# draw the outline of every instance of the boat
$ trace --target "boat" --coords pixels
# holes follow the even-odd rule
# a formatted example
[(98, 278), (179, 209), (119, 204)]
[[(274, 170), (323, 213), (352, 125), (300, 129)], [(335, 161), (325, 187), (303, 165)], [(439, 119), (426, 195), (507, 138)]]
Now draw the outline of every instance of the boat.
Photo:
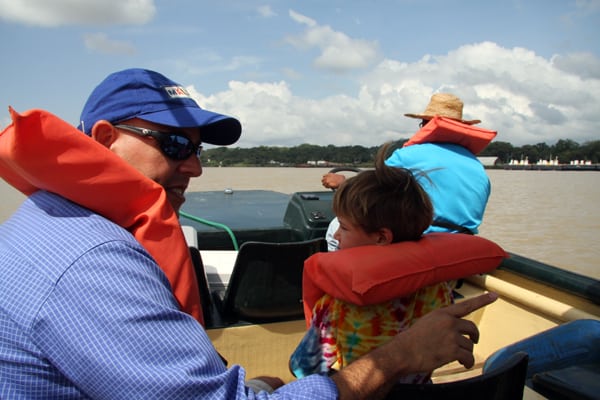
[[(288, 359), (306, 330), (301, 301), (287, 303), (294, 295), (277, 282), (262, 288), (241, 284), (236, 271), (250, 248), (263, 265), (268, 263), (263, 258), (283, 249), (285, 267), (289, 267), (292, 249), (303, 248), (313, 254), (324, 249), (324, 235), (333, 215), (331, 208), (333, 191), (296, 192), (290, 195), (271, 191), (247, 191), (228, 188), (223, 191), (190, 193), (180, 215), (183, 228), (193, 258), (201, 294), (207, 333), (220, 353), (229, 363), (243, 365), (249, 377), (264, 375), (278, 376), (289, 382), (294, 379), (288, 369)], [(528, 386), (523, 388), (524, 399), (543, 398), (539, 388), (550, 390), (557, 387), (569, 397), (581, 388), (592, 390), (592, 399), (600, 390), (593, 391), (600, 378), (598, 350), (600, 341), (597, 326), (600, 321), (600, 300), (599, 282), (516, 254), (510, 254), (491, 272), (461, 277), (462, 284), (456, 288), (456, 299), (467, 298), (492, 290), (501, 296), (498, 301), (471, 314), (469, 318), (479, 327), (481, 338), (474, 350), (476, 366), (468, 371), (453, 362), (433, 372), (433, 386), (464, 382), (470, 379), (492, 374), (494, 364), (524, 351), (528, 358)], [(5, 146), (16, 150), (20, 163), (35, 159), (36, 172), (47, 173), (47, 165), (38, 161), (44, 156), (56, 159), (44, 141), (29, 135), (17, 135), (26, 139), (27, 146)], [(72, 127), (64, 121), (54, 121), (46, 115), (36, 121), (61, 125), (51, 130), (30, 129), (31, 133), (66, 135), (70, 141), (81, 142), (81, 146), (74, 146), (68, 154), (90, 159), (89, 140), (78, 134), (71, 134)], [(249, 301), (241, 305), (228, 295), (243, 287), (251, 294), (262, 296), (269, 289), (275, 289), (281, 297), (257, 306)], [(51, 182), (56, 193), (71, 189), (78, 194), (85, 192), (80, 185), (73, 186), (53, 170), (42, 177), (59, 177)], [(69, 173), (79, 172), (79, 182), (90, 182), (85, 169), (72, 170), (72, 163), (62, 162), (53, 166), (67, 169)], [(35, 183), (20, 180), (19, 188), (25, 192), (36, 190)], [(113, 170), (120, 178), (124, 173), (122, 164), (115, 164)], [(140, 187), (131, 185), (129, 195), (138, 197)], [(96, 177), (99, 164), (91, 163), (88, 167)], [(114, 155), (101, 146), (95, 146), (94, 151)], [(111, 204), (102, 196), (98, 202), (108, 208)], [(257, 269), (248, 269), (250, 276), (258, 276)], [(234, 314), (225, 314), (232, 303)], [(118, 202), (123, 202), (122, 184)], [(148, 180), (147, 186), (152, 189), (156, 184)], [(150, 196), (147, 201), (154, 205), (154, 197)], [(97, 200), (98, 196), (89, 196), (88, 200)], [(92, 186), (98, 185), (98, 179), (93, 179)], [(163, 190), (153, 190), (160, 196)], [(62, 146), (56, 149), (62, 155)]]
[[(288, 194), (265, 190), (227, 190), (189, 193), (179, 216), (190, 248), (197, 253), (196, 265), (200, 262), (199, 279), (201, 288), (206, 287), (203, 300), (211, 305), (205, 308), (206, 329), (216, 348), (230, 365), (239, 364), (245, 367), (249, 377), (264, 375), (278, 376), (287, 381), (295, 379), (288, 369), (289, 357), (303, 336), (306, 326), (302, 312), (285, 310), (278, 317), (262, 312), (229, 318), (219, 314), (223, 308), (223, 298), (234, 278), (232, 274), (244, 248), (258, 243), (287, 244), (318, 242), (320, 247), (314, 251), (323, 251), (324, 237), (329, 223), (334, 216), (331, 209), (332, 191), (297, 192)], [(484, 373), (487, 364), (521, 342), (519, 349), (533, 352), (532, 348), (554, 344), (568, 352), (572, 348), (577, 349), (581, 343), (575, 336), (559, 331), (573, 323), (579, 323), (577, 330), (591, 331), (588, 339), (596, 350), (600, 349), (600, 287), (600, 281), (555, 267), (514, 253), (509, 254), (492, 272), (464, 277), (455, 291), (458, 301), (489, 291), (499, 293), (499, 299), (494, 303), (468, 316), (479, 328), (481, 335), (479, 343), (475, 347), (475, 366), (468, 370), (457, 363), (449, 364), (433, 372), (433, 384), (440, 384), (474, 378)], [(574, 358), (571, 352), (568, 366), (560, 363), (568, 358), (549, 347), (545, 356), (553, 359), (546, 364), (549, 369), (560, 370), (565, 368), (591, 366), (592, 375), (582, 384), (590, 390), (600, 379), (600, 358), (588, 350)], [(532, 380), (546, 372), (543, 365), (536, 370), (529, 369), (523, 399), (557, 398), (540, 383)], [(530, 367), (537, 361), (530, 356)], [(576, 380), (570, 386), (582, 386)], [(267, 246), (262, 253), (271, 252)]]

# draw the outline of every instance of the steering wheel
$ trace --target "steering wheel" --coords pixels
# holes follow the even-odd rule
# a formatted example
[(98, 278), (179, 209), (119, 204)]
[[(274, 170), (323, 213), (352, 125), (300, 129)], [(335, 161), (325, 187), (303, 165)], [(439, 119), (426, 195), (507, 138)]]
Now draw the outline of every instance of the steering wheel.
[[(348, 171), (358, 173), (362, 171), (360, 168), (347, 166), (341, 166), (339, 167), (335, 167), (329, 170), (329, 173), (337, 173), (343, 171)], [(337, 190), (335, 188), (331, 188), (332, 192), (333, 191)]]
[(340, 166), (342, 167), (335, 167), (329, 170), (329, 173), (335, 173), (343, 171), (347, 171), (354, 172), (358, 173), (361, 172), (361, 169), (356, 167)]

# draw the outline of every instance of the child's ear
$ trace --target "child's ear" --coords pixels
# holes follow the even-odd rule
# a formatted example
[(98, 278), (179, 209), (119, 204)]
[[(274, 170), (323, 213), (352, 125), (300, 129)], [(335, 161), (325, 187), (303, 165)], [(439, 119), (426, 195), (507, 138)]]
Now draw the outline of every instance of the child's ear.
[(393, 235), (392, 231), (388, 228), (382, 228), (377, 231), (377, 245), (386, 245), (392, 243), (393, 239)]

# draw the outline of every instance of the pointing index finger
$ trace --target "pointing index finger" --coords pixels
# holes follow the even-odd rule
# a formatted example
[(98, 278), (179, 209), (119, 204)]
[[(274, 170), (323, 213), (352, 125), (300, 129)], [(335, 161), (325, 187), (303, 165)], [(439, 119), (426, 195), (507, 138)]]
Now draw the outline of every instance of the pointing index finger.
[(484, 294), (461, 302), (447, 307), (447, 311), (452, 315), (458, 318), (461, 318), (477, 310), (494, 302), (498, 298), (498, 294), (491, 292), (489, 292)]

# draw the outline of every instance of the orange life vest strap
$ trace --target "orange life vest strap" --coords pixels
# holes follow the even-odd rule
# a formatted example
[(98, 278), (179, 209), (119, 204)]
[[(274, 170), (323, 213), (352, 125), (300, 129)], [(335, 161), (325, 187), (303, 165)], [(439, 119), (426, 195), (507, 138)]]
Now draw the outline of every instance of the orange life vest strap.
[(371, 305), (410, 295), (420, 288), (442, 282), (461, 278), (475, 274), (488, 272), (498, 267), (507, 254), (499, 245), (485, 238), (466, 234), (439, 232), (425, 235), (418, 241), (406, 241), (383, 246), (371, 245), (314, 254), (305, 261), (303, 275), (303, 299), (306, 322), (310, 324), (313, 308), (318, 299), (327, 293), (335, 298), (358, 305)]
[(27, 195), (41, 189), (58, 194), (105, 217), (131, 232), (156, 261), (168, 278), (181, 310), (195, 317), (200, 323), (204, 324), (198, 287), (188, 248), (176, 214), (168, 202), (163, 188), (143, 175), (118, 156), (68, 123), (43, 110), (33, 110), (20, 114), (10, 108), (12, 123), (0, 133), (0, 176), (17, 189)]
[(483, 150), (494, 138), (497, 134), (497, 132), (462, 123), (449, 118), (436, 116), (432, 119), (409, 139), (404, 145), (404, 147), (416, 144), (429, 143), (451, 143), (460, 145), (470, 150), (473, 154), (477, 154)]

